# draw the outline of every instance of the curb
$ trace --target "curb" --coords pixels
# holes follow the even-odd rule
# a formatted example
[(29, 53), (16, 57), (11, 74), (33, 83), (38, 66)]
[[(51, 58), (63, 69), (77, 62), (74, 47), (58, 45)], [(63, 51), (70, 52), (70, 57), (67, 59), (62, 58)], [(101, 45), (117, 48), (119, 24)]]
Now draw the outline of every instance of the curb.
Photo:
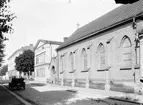
[(31, 104), (16, 94), (9, 90), (5, 87), (2, 85), (1, 86), (9, 92), (19, 100), (26, 105), (33, 105)]

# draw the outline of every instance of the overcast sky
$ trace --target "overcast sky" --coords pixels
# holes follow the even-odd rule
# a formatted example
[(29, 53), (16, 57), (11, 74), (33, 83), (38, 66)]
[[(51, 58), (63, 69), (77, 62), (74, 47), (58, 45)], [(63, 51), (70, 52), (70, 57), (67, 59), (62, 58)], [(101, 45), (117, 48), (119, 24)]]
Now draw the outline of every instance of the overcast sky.
[(67, 37), (71, 35), (77, 28), (77, 23), (79, 23), (81, 28), (84, 25), (97, 18), (117, 7), (120, 5), (115, 4), (114, 0), (71, 0), (71, 3), (69, 3), (69, 0), (12, 0), (11, 5), (11, 10), (14, 12), (17, 17), (13, 22), (14, 33), (10, 35), (8, 35), (9, 41), (6, 42), (6, 54), (8, 58), (15, 50), (16, 50), (24, 46), (31, 44), (35, 45), (38, 39), (52, 40), (57, 41), (63, 41), (63, 37)]

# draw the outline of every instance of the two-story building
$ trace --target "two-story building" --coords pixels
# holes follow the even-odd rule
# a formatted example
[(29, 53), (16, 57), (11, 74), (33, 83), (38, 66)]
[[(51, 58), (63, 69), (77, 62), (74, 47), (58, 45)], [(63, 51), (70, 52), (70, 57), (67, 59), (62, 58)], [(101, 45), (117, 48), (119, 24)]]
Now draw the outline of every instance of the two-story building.
[(34, 49), (35, 55), (35, 65), (34, 69), (35, 75), (35, 80), (37, 81), (41, 81), (46, 82), (54, 80), (52, 78), (52, 73), (51, 73), (53, 70), (51, 72), (50, 65), (53, 57), (56, 57), (57, 54), (55, 50), (61, 43), (61, 42), (56, 41), (52, 41), (39, 39), (36, 44)]
[(15, 69), (15, 58), (19, 56), (21, 54), (26, 50), (32, 50), (32, 52), (34, 48), (33, 44), (28, 45), (30, 46), (26, 46), (22, 47), (14, 52), (8, 59), (8, 75), (11, 76), (19, 76), (19, 72)]
[(76, 30), (68, 39), (57, 48), (58, 65), (59, 75), (59, 81), (58, 79), (59, 84), (64, 85), (90, 88), (101, 89), (131, 92), (138, 92), (142, 91), (142, 85), (139, 78), (143, 77), (143, 19), (143, 0), (139, 0), (138, 2), (132, 4), (122, 5), (97, 19)]

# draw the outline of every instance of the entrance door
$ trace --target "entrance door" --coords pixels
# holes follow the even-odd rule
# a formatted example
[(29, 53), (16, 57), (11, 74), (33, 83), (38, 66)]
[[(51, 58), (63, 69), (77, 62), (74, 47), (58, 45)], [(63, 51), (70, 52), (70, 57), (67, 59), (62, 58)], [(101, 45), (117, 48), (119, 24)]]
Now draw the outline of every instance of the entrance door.
[(56, 75), (55, 76), (56, 73), (55, 68), (56, 67), (52, 66), (51, 71), (52, 83), (55, 83), (55, 79)]

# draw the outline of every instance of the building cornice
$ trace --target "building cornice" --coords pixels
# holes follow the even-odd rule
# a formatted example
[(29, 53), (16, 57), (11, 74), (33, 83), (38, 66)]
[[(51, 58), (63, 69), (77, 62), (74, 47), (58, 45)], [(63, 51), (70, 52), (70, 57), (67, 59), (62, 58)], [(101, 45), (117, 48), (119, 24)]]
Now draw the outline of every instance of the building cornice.
[(45, 65), (50, 65), (50, 63), (41, 63), (43, 64), (38, 64), (33, 67), (37, 67)]

